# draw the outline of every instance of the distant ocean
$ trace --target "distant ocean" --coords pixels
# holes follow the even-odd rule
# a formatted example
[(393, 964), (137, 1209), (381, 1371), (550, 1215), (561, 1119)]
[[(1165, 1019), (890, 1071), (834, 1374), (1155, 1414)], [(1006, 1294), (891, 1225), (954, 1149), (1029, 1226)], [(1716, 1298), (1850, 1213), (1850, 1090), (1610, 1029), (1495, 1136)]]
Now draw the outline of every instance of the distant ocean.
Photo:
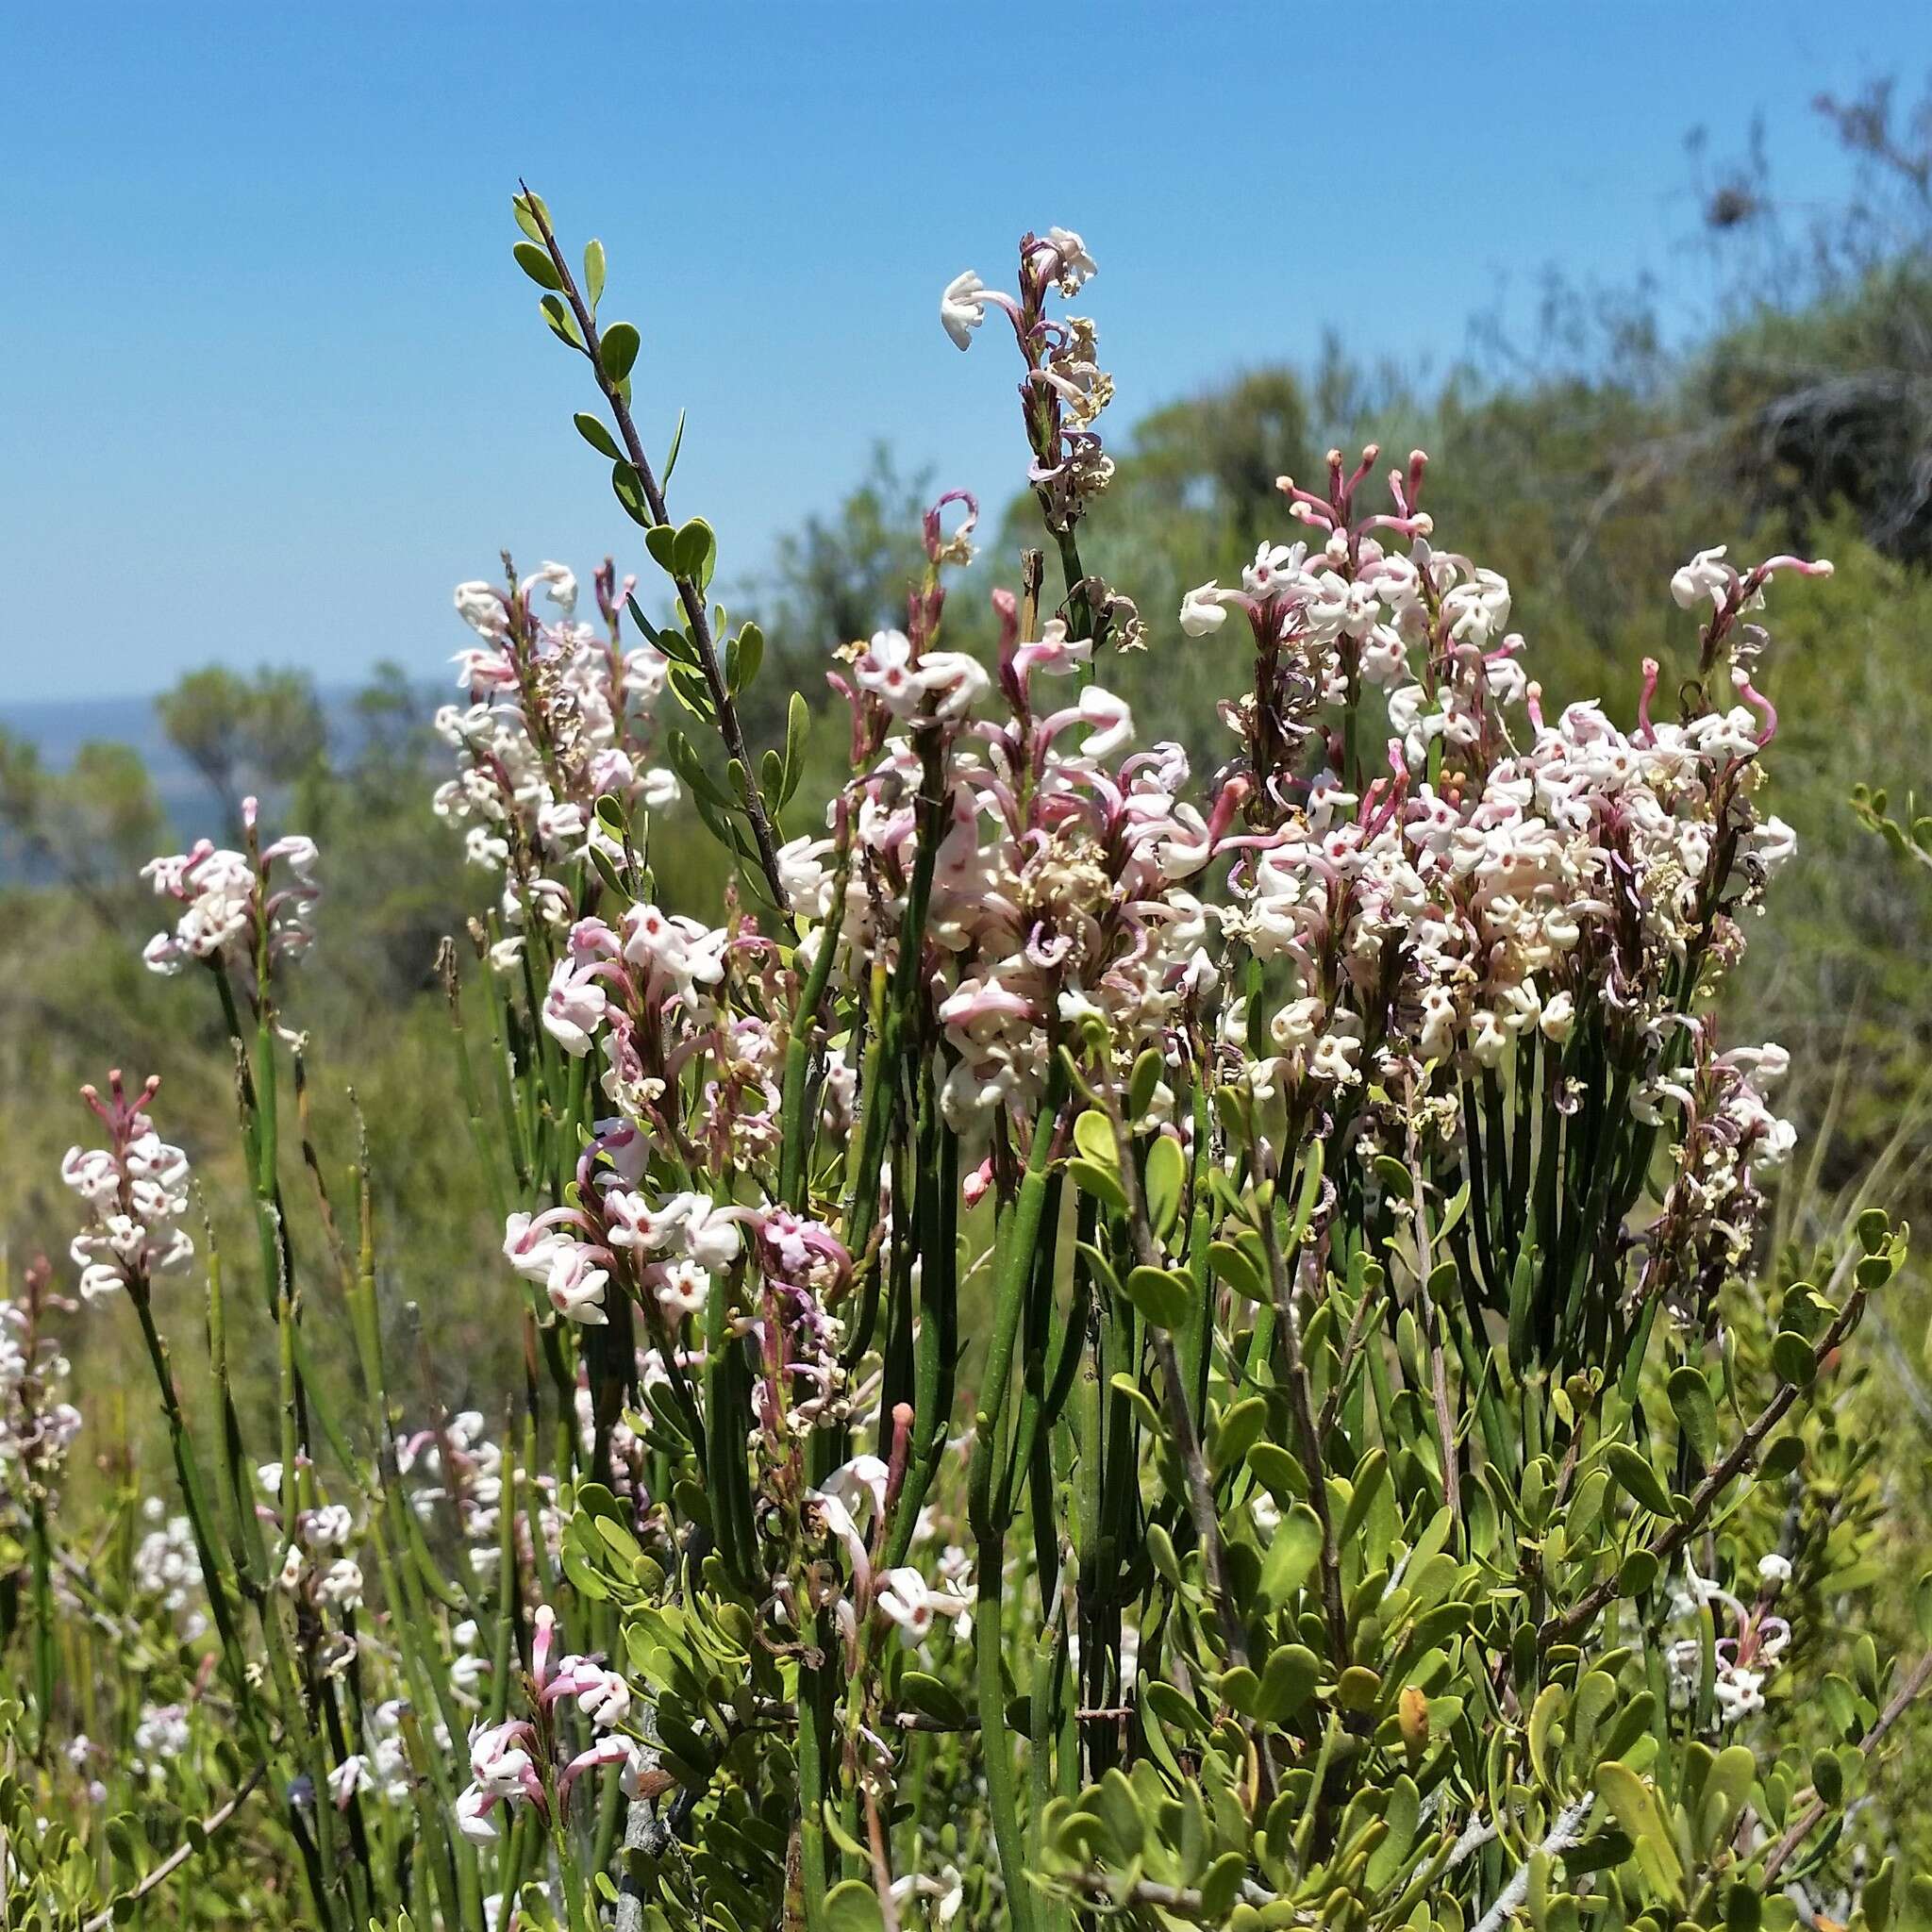
[[(208, 785), (169, 741), (159, 726), (153, 697), (124, 696), (20, 703), (0, 699), (0, 727), (34, 744), (47, 768), (65, 771), (85, 742), (103, 741), (130, 745), (140, 756), (148, 770), (159, 803), (176, 835), (186, 841), (211, 830), (217, 818)], [(338, 757), (353, 754), (357, 728), (351, 690), (340, 689), (320, 692), (328, 721), (331, 750)], [(18, 881), (0, 840), (0, 885)], [(425, 692), (425, 718), (432, 701)]]
[(127, 744), (139, 753), (171, 818), (177, 821), (184, 808), (203, 808), (208, 788), (162, 734), (152, 697), (112, 697), (14, 704), (0, 700), (0, 726), (35, 745), (46, 766), (58, 771), (69, 767), (82, 745), (92, 741)]

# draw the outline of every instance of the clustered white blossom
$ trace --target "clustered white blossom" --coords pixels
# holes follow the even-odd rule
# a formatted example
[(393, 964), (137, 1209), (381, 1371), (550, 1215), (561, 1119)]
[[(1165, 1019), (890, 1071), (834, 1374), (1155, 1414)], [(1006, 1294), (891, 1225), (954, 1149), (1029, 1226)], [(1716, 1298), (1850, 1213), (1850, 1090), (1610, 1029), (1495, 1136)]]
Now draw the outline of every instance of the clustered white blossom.
[[(1790, 1643), (1791, 1630), (1788, 1620), (1771, 1613), (1771, 1604), (1792, 1572), (1790, 1560), (1774, 1551), (1760, 1558), (1757, 1568), (1760, 1589), (1757, 1602), (1748, 1604), (1711, 1579), (1701, 1576), (1687, 1557), (1685, 1588), (1672, 1593), (1672, 1612), (1678, 1618), (1695, 1617), (1707, 1606), (1732, 1618), (1735, 1627), (1725, 1634), (1721, 1622), (1713, 1649), (1714, 1672), (1711, 1691), (1715, 1715), (1722, 1724), (1734, 1724), (1765, 1708), (1764, 1686)], [(1703, 1640), (1695, 1636), (1674, 1640), (1665, 1650), (1672, 1702), (1681, 1708), (1697, 1695), (1705, 1667)]]
[(188, 1706), (177, 1702), (165, 1705), (144, 1704), (135, 1729), (129, 1769), (136, 1777), (144, 1777), (152, 1789), (159, 1790), (168, 1778), (168, 1767), (188, 1750), (192, 1740)]
[(144, 961), (157, 973), (173, 975), (192, 960), (238, 972), (249, 985), (261, 957), (272, 962), (305, 953), (313, 941), (313, 910), (321, 891), (315, 876), (318, 855), (314, 841), (302, 835), (288, 835), (256, 850), (257, 800), (243, 800), (243, 823), (249, 836), (249, 852), (220, 848), (202, 839), (188, 853), (158, 856), (141, 869), (158, 895), (181, 907), (173, 930), (156, 934), (144, 950)]
[[(1241, 612), (1257, 651), (1257, 688), (1224, 708), (1258, 786), (1247, 855), (1236, 862), (1221, 931), (1256, 959), (1289, 969), (1288, 998), (1256, 1015), (1239, 999), (1224, 1008), (1220, 1035), (1230, 1074), (1243, 1069), (1260, 1095), (1322, 1105), (1353, 1087), (1419, 1091), (1434, 1065), (1492, 1073), (1525, 1041), (1540, 1042), (1555, 1088), (1578, 1018), (1600, 1001), (1604, 1024), (1638, 1067), (1628, 1104), (1641, 1122), (1668, 1103), (1696, 1111), (1707, 1131), (1690, 1136), (1686, 1172), (1658, 1236), (1679, 1249), (1707, 1249), (1715, 1227), (1734, 1265), (1753, 1228), (1751, 1176), (1788, 1152), (1792, 1133), (1763, 1106), (1762, 1089), (1784, 1062), (1775, 1046), (1711, 1057), (1709, 1023), (1684, 1010), (1697, 965), (1726, 966), (1742, 945), (1737, 923), (1794, 848), (1790, 826), (1755, 809), (1758, 753), (1776, 730), (1775, 711), (1752, 685), (1742, 651), (1729, 660), (1736, 704), (1659, 722), (1650, 715), (1659, 667), (1649, 659), (1635, 728), (1618, 728), (1594, 702), (1572, 705), (1551, 721), (1523, 668), (1506, 580), (1430, 543), (1431, 522), (1418, 508), (1424, 459), (1391, 475), (1394, 514), (1357, 516), (1354, 500), (1376, 452), (1349, 477), (1333, 453), (1325, 498), (1281, 479), (1294, 513), (1320, 541), (1261, 545), (1238, 591), (1207, 583), (1183, 601), (1182, 629), (1205, 638)], [(1325, 707), (1360, 704), (1368, 688), (1381, 689), (1391, 731), (1383, 771), (1352, 784)], [(1774, 570), (1829, 571), (1782, 557), (1741, 577), (1706, 554), (1691, 572), (1719, 612), (1706, 635), (1711, 657)], [(1687, 1035), (1705, 1087), (1693, 1094), (1684, 1070)]]
[(204, 1575), (190, 1520), (186, 1515), (169, 1515), (162, 1500), (155, 1495), (144, 1500), (141, 1513), (148, 1526), (133, 1553), (130, 1577), (135, 1591), (158, 1604), (183, 1636), (192, 1640), (203, 1634), (208, 1625), (203, 1607)]
[(69, 1398), (73, 1368), (58, 1337), (48, 1330), (42, 1318), (50, 1307), (72, 1307), (50, 1293), (50, 1270), (43, 1261), (27, 1271), (24, 1295), (0, 1299), (0, 1530), (19, 1536), (35, 1498), (44, 1502), (57, 1489), (69, 1449), (82, 1424), (82, 1413)]
[[(448, 1418), (440, 1427), (418, 1430), (396, 1437), (393, 1451), (399, 1475), (411, 1479), (408, 1505), (425, 1527), (440, 1519), (455, 1519), (471, 1570), (480, 1577), (492, 1574), (501, 1561), (500, 1519), (503, 1492), (503, 1447), (490, 1436), (486, 1418), (480, 1410), (464, 1409)], [(554, 1478), (531, 1473), (524, 1480), (534, 1492), (527, 1498), (537, 1527), (554, 1555), (560, 1530), (549, 1491)]]
[[(623, 1790), (635, 1796), (643, 1777), (656, 1770), (655, 1752), (642, 1739), (625, 1728), (631, 1717), (632, 1693), (625, 1676), (597, 1658), (575, 1654), (553, 1657), (558, 1642), (556, 1612), (546, 1604), (534, 1612), (530, 1683), (536, 1705), (533, 1717), (474, 1726), (467, 1741), (471, 1780), (454, 1805), (458, 1830), (474, 1842), (488, 1842), (499, 1837), (498, 1807), (527, 1804), (547, 1816), (553, 1790), (558, 1806), (566, 1806), (575, 1778), (599, 1766), (619, 1765)], [(566, 1758), (552, 1715), (555, 1706), (569, 1698), (591, 1728), (592, 1743)]]
[(61, 1165), (62, 1178), (90, 1208), (90, 1224), (71, 1242), (71, 1257), (81, 1272), (79, 1286), (83, 1299), (95, 1303), (128, 1286), (144, 1292), (154, 1276), (185, 1269), (194, 1254), (192, 1240), (178, 1224), (189, 1206), (190, 1167), (181, 1149), (160, 1140), (146, 1110), (160, 1084), (152, 1076), (139, 1096), (129, 1099), (118, 1070), (110, 1073), (107, 1101), (90, 1085), (82, 1094), (108, 1133), (108, 1147), (71, 1147)]
[[(955, 277), (941, 295), (941, 326), (958, 348), (967, 350), (989, 308), (999, 308), (1009, 319), (1027, 371), (1022, 393), (1027, 437), (1034, 453), (1028, 475), (1051, 529), (1070, 532), (1091, 500), (1108, 487), (1115, 469), (1093, 425), (1114, 395), (1113, 378), (1098, 366), (1095, 328), (1091, 319), (1070, 314), (1052, 319), (1044, 311), (1049, 292), (1074, 298), (1098, 270), (1079, 233), (1056, 225), (1042, 238), (1030, 233), (1020, 242), (1018, 296), (988, 288), (971, 269)], [(1131, 629), (1124, 624), (1117, 641), (1124, 649), (1139, 643), (1139, 614), (1133, 612)]]
[[(306, 1508), (295, 1516), (292, 1536), (286, 1545), (278, 1576), (279, 1587), (319, 1607), (326, 1607), (341, 1613), (361, 1607), (366, 1581), (359, 1562), (346, 1551), (356, 1531), (353, 1516), (346, 1505), (333, 1504)], [(257, 1474), (271, 1495), (281, 1489), (282, 1471), (279, 1465), (266, 1465)]]
[(1764, 1096), (1789, 1067), (1789, 1055), (1776, 1044), (1717, 1051), (1714, 1027), (1707, 1019), (1688, 1024), (1692, 1039), (1690, 1064), (1674, 1076), (1656, 1079), (1636, 1105), (1674, 1106), (1682, 1117), (1671, 1149), (1675, 1173), (1651, 1231), (1645, 1286), (1682, 1304), (1701, 1287), (1706, 1300), (1750, 1251), (1764, 1206), (1757, 1177), (1786, 1161), (1795, 1142), (1795, 1128), (1772, 1112)]
[(1000, 692), (1010, 716), (1000, 723), (969, 715), (989, 679), (959, 673), (958, 653), (921, 654), (910, 702), (869, 674), (869, 665), (905, 662), (911, 648), (903, 633), (880, 633), (856, 663), (855, 736), (871, 748), (869, 765), (833, 812), (850, 827), (843, 901), (832, 904), (839, 869), (835, 838), (793, 840), (781, 854), (795, 905), (825, 923), (807, 943), (828, 944), (833, 918), (851, 961), (894, 958), (917, 843), (924, 717), (955, 724), (948, 763), (948, 831), (937, 856), (927, 932), (943, 965), (937, 1012), (957, 1060), (941, 1096), (947, 1118), (964, 1132), (983, 1131), (1002, 1105), (1021, 1113), (1038, 1094), (1047, 1064), (1049, 1034), (1059, 1020), (1091, 1011), (1108, 1020), (1124, 1047), (1161, 1037), (1188, 997), (1214, 980), (1209, 916), (1190, 887), (1205, 874), (1228, 822), (1213, 825), (1179, 795), (1191, 776), (1186, 754), (1173, 742), (1132, 753), (1133, 721), (1126, 704), (1095, 683), (1070, 690), (1056, 703), (1041, 679), (1066, 681), (1091, 658), (1091, 646), (1050, 619), (1038, 640), (1021, 641), (1015, 602), (1001, 592)]
[[(560, 876), (596, 849), (622, 859), (623, 844), (597, 815), (597, 802), (606, 796), (656, 810), (679, 795), (675, 775), (648, 759), (647, 722), (666, 681), (667, 659), (652, 646), (622, 649), (618, 625), (634, 579), (618, 584), (609, 563), (597, 575), (595, 588), (606, 629), (574, 620), (578, 582), (563, 565), (548, 563), (505, 590), (477, 579), (457, 587), (456, 608), (481, 641), (455, 658), (468, 704), (441, 708), (436, 728), (458, 754), (460, 773), (439, 789), (434, 805), (440, 816), (465, 826), (469, 860), (506, 876), (501, 913), (507, 925), (568, 924), (573, 894)], [(519, 958), (521, 935), (498, 941), (493, 963), (506, 970)], [(541, 590), (559, 613), (553, 622), (539, 620), (532, 604)]]
[(402, 1700), (391, 1698), (379, 1704), (366, 1716), (364, 1748), (345, 1756), (329, 1773), (327, 1782), (330, 1794), (338, 1808), (344, 1810), (360, 1796), (370, 1796), (389, 1806), (406, 1806), (412, 1801), (414, 1786), (401, 1732)]

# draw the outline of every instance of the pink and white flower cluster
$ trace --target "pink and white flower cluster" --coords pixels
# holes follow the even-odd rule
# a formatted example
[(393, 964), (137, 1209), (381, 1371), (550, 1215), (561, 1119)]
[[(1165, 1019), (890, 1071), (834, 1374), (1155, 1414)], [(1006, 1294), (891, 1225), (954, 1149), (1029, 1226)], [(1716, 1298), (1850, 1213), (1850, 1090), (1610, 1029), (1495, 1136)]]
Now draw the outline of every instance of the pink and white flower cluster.
[[(1774, 1551), (1758, 1559), (1758, 1589), (1751, 1604), (1699, 1573), (1687, 1559), (1685, 1587), (1672, 1592), (1671, 1609), (1675, 1618), (1695, 1618), (1704, 1606), (1710, 1606), (1720, 1632), (1724, 1631), (1725, 1615), (1732, 1621), (1733, 1632), (1717, 1636), (1713, 1649), (1712, 1698), (1715, 1717), (1721, 1725), (1735, 1725), (1766, 1708), (1765, 1687), (1788, 1650), (1792, 1633), (1788, 1619), (1772, 1613), (1775, 1598), (1792, 1574), (1790, 1560)], [(1706, 1669), (1704, 1641), (1695, 1635), (1671, 1641), (1665, 1652), (1672, 1703), (1681, 1707), (1692, 1703)]]
[(247, 979), (261, 956), (273, 962), (305, 953), (314, 941), (312, 913), (321, 890), (315, 876), (318, 855), (314, 842), (303, 835), (288, 835), (257, 851), (254, 839), (258, 801), (243, 800), (243, 822), (250, 837), (248, 853), (217, 847), (203, 839), (187, 853), (157, 857), (141, 869), (158, 895), (181, 907), (173, 930), (156, 934), (142, 953), (150, 970), (172, 976), (192, 961), (238, 970)]
[(1181, 796), (1191, 774), (1177, 743), (1133, 751), (1134, 723), (1126, 704), (1095, 683), (1068, 689), (1091, 654), (1057, 618), (1023, 641), (1015, 600), (996, 593), (1002, 630), (997, 684), (1006, 718), (984, 719), (953, 703), (954, 675), (935, 683), (928, 668), (958, 654), (920, 653), (908, 672), (925, 702), (909, 709), (866, 679), (866, 659), (900, 654), (875, 638), (846, 690), (868, 766), (832, 810), (850, 848), (841, 904), (833, 906), (840, 840), (794, 840), (782, 853), (796, 906), (826, 922), (805, 944), (842, 943), (848, 972), (896, 957), (908, 881), (915, 870), (926, 733), (945, 732), (946, 829), (934, 866), (927, 926), (938, 1015), (956, 1060), (942, 1093), (947, 1118), (964, 1131), (982, 1130), (1002, 1105), (1022, 1112), (1040, 1091), (1052, 1030), (1079, 1012), (1105, 1017), (1124, 1050), (1163, 1039), (1185, 1006), (1215, 982), (1210, 917), (1192, 889), (1227, 843), (1242, 788), (1224, 786), (1207, 815)]
[(83, 1424), (81, 1412), (69, 1398), (73, 1369), (59, 1338), (48, 1329), (44, 1318), (49, 1309), (73, 1307), (51, 1293), (51, 1270), (43, 1259), (26, 1270), (23, 1295), (0, 1299), (0, 1527), (18, 1538), (23, 1532), (30, 1500), (50, 1495), (58, 1483), (70, 1448)]
[(72, 1259), (81, 1271), (79, 1288), (84, 1300), (95, 1303), (130, 1285), (144, 1292), (155, 1275), (180, 1271), (193, 1258), (193, 1242), (178, 1223), (189, 1208), (190, 1169), (182, 1150), (161, 1141), (146, 1110), (158, 1088), (158, 1078), (151, 1076), (139, 1095), (130, 1099), (118, 1070), (109, 1074), (108, 1099), (90, 1085), (81, 1093), (108, 1133), (108, 1147), (72, 1147), (62, 1161), (61, 1177), (90, 1208), (90, 1225), (71, 1243)]
[[(425, 1525), (443, 1518), (457, 1524), (471, 1570), (481, 1577), (494, 1573), (502, 1560), (499, 1529), (503, 1492), (504, 1446), (491, 1437), (483, 1412), (467, 1408), (446, 1418), (440, 1426), (397, 1435), (393, 1446), (397, 1474), (408, 1480), (409, 1507)], [(558, 1546), (559, 1524), (554, 1502), (554, 1476), (530, 1471), (524, 1475), (526, 1507), (518, 1511), (518, 1529), (543, 1537), (553, 1557)]]
[[(624, 1729), (631, 1716), (632, 1692), (624, 1675), (594, 1657), (574, 1654), (553, 1657), (558, 1642), (556, 1612), (546, 1604), (535, 1611), (529, 1682), (533, 1716), (473, 1727), (469, 1741), (471, 1782), (458, 1796), (454, 1811), (458, 1831), (473, 1842), (487, 1843), (499, 1837), (498, 1807), (528, 1804), (546, 1816), (552, 1801), (564, 1807), (577, 1776), (601, 1766), (621, 1765), (621, 1784), (633, 1796), (655, 1767), (655, 1756), (646, 1742)], [(592, 1743), (566, 1758), (552, 1717), (555, 1706), (571, 1699), (592, 1730)]]
[(740, 1224), (747, 1210), (717, 1208), (708, 1195), (689, 1191), (668, 1193), (652, 1202), (636, 1185), (643, 1179), (644, 1137), (626, 1122), (601, 1123), (598, 1135), (579, 1165), (579, 1190), (584, 1205), (508, 1216), (503, 1253), (520, 1274), (541, 1286), (557, 1311), (582, 1325), (602, 1325), (608, 1320), (604, 1299), (612, 1270), (624, 1266), (630, 1280), (674, 1322), (703, 1309), (710, 1291), (713, 1271), (731, 1263), (742, 1247)]
[(1027, 434), (1034, 454), (1027, 475), (1053, 530), (1070, 530), (1091, 500), (1110, 483), (1114, 468), (1093, 425), (1114, 394), (1113, 378), (1097, 365), (1096, 328), (1090, 318), (1069, 314), (1054, 318), (1045, 313), (1049, 294), (1073, 299), (1098, 271), (1080, 234), (1056, 225), (1042, 237), (1028, 232), (1019, 243), (1018, 295), (988, 288), (971, 269), (953, 278), (941, 296), (941, 319), (947, 335), (960, 350), (968, 349), (990, 307), (1006, 313), (1028, 372), (1021, 392)]
[[(1566, 1043), (1591, 989), (1601, 987), (1620, 1028), (1652, 1033), (1673, 1009), (1673, 979), (1724, 892), (1723, 931), (1792, 849), (1790, 828), (1753, 810), (1757, 754), (1775, 729), (1775, 716), (1738, 670), (1739, 705), (1669, 724), (1652, 722), (1653, 663), (1634, 731), (1615, 727), (1594, 703), (1574, 704), (1550, 723), (1524, 669), (1506, 580), (1430, 543), (1420, 454), (1391, 478), (1394, 513), (1357, 516), (1354, 500), (1377, 454), (1372, 447), (1351, 477), (1333, 455), (1325, 498), (1282, 480), (1292, 512), (1324, 541), (1261, 546), (1237, 591), (1208, 583), (1187, 596), (1182, 629), (1207, 637), (1239, 610), (1250, 625), (1260, 669), (1257, 689), (1223, 708), (1243, 743), (1273, 828), (1236, 869), (1225, 929), (1257, 958), (1289, 963), (1292, 996), (1266, 1018), (1283, 1077), (1342, 1087), (1363, 1078), (1366, 1054), (1441, 1062), (1459, 1054), (1493, 1070), (1525, 1035)], [(1343, 768), (1344, 739), (1327, 721), (1331, 707), (1356, 705), (1379, 687), (1391, 730), (1384, 768), (1364, 786)], [(1248, 1016), (1235, 1012), (1233, 1040), (1245, 1043)]]
[[(481, 641), (455, 658), (469, 703), (439, 710), (436, 728), (458, 753), (461, 770), (435, 794), (438, 814), (465, 827), (471, 862), (507, 874), (502, 911), (507, 924), (566, 924), (573, 897), (560, 874), (597, 849), (621, 859), (623, 844), (597, 816), (597, 801), (609, 795), (629, 808), (662, 808), (679, 795), (675, 777), (647, 756), (647, 722), (666, 681), (667, 660), (652, 646), (623, 650), (618, 625), (634, 579), (619, 584), (608, 561), (594, 580), (604, 629), (575, 620), (578, 580), (555, 562), (502, 589), (479, 580), (458, 586), (455, 607)], [(539, 619), (533, 602), (540, 591), (558, 612), (553, 620)], [(502, 942), (497, 963), (506, 967), (516, 956), (515, 938)]]

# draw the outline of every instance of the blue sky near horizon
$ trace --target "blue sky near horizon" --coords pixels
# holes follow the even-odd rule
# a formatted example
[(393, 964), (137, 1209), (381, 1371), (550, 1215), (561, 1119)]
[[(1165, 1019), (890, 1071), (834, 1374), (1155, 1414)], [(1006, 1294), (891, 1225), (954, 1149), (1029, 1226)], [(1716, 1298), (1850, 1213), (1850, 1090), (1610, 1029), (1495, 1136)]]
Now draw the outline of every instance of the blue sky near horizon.
[(690, 412), (673, 506), (720, 528), (722, 580), (756, 578), (777, 535), (858, 481), (875, 441), (998, 503), (1022, 475), (1010, 362), (993, 333), (961, 358), (938, 327), (939, 289), (968, 264), (998, 285), (1022, 228), (1062, 222), (1084, 232), (1102, 272), (1084, 298), (1119, 386), (1118, 423), (1257, 362), (1310, 359), (1329, 327), (1359, 357), (1453, 360), (1474, 311), (1529, 305), (1545, 268), (1613, 286), (1647, 270), (1695, 303), (1700, 271), (1684, 135), (1704, 123), (1718, 155), (1740, 151), (1753, 114), (1767, 117), (1777, 186), (1825, 200), (1845, 171), (1808, 100), (1888, 71), (1915, 85), (1932, 63), (1932, 16), (1879, 5), (1448, 6), (1350, 34), (1290, 7), (747, 5), (13, 8), (0, 90), (8, 291), (0, 315), (0, 705), (155, 691), (201, 661), (295, 663), (338, 685), (386, 658), (432, 675), (461, 641), (448, 590), (509, 546), (523, 562), (635, 558), (641, 547), (568, 418), (593, 401), (580, 365), (548, 336), (510, 253), (509, 192), (525, 172), (574, 242), (601, 235), (612, 263), (604, 313), (639, 323), (638, 415), (661, 450), (680, 406)]

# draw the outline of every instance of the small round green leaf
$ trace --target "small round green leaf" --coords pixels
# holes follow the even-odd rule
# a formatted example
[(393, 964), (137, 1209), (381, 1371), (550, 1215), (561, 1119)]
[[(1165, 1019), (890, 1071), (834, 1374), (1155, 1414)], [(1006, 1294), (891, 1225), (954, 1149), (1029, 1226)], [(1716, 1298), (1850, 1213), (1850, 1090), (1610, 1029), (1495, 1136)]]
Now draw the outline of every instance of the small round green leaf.
[(552, 291), (560, 291), (563, 283), (546, 248), (534, 242), (525, 241), (515, 243), (513, 251), (516, 259), (525, 274), (542, 289)]
[(600, 419), (587, 412), (577, 412), (573, 419), (579, 433), (587, 442), (608, 459), (615, 461), (623, 460), (623, 453), (608, 428)]
[(613, 382), (623, 382), (629, 375), (641, 348), (640, 332), (628, 322), (617, 322), (603, 331), (600, 343), (600, 356), (605, 374)]
[(1143, 1266), (1131, 1269), (1124, 1285), (1127, 1297), (1145, 1319), (1158, 1328), (1171, 1329), (1185, 1325), (1192, 1307), (1192, 1284), (1187, 1274)]
[(827, 1932), (883, 1932), (884, 1920), (876, 1895), (861, 1881), (847, 1880), (833, 1888), (824, 1900), (824, 1924)]

